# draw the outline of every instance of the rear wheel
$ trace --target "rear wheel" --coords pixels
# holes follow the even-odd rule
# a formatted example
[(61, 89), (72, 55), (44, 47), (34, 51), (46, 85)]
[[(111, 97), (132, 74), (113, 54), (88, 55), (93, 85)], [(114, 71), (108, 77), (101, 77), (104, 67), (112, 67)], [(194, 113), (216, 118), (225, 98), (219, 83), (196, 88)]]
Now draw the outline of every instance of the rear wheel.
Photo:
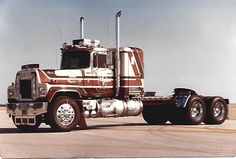
[(226, 120), (228, 112), (228, 107), (225, 101), (222, 97), (215, 97), (211, 99), (207, 108), (207, 113), (206, 118), (204, 122), (206, 124), (221, 124)]
[(186, 110), (186, 120), (187, 124), (196, 125), (202, 123), (205, 118), (206, 113), (206, 109), (204, 101), (198, 96), (195, 95), (191, 97), (190, 98), (187, 105)]
[(74, 129), (77, 125), (79, 121), (80, 110), (76, 102), (72, 99), (66, 96), (60, 96), (62, 97), (57, 97), (53, 102), (50, 109), (50, 113), (49, 117), (50, 125), (55, 131), (70, 131)]
[(145, 121), (150, 125), (155, 125), (159, 124), (161, 125), (165, 124), (168, 120), (166, 109), (164, 106), (145, 106), (144, 105), (142, 114)]

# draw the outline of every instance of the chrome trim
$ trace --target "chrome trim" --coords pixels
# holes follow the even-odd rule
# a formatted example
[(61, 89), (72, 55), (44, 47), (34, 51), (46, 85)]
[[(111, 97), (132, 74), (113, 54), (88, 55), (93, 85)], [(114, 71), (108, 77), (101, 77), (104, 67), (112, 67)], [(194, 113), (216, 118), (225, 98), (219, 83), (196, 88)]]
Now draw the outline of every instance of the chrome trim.
[(193, 104), (193, 106), (190, 111), (191, 113), (191, 117), (194, 118), (198, 118), (202, 117), (203, 113), (203, 104), (201, 102), (197, 101), (196, 100)]
[(223, 119), (225, 115), (226, 109), (225, 111), (224, 103), (220, 102), (222, 101), (217, 101), (219, 102), (216, 102), (213, 108), (213, 113), (215, 118), (219, 119)]
[(75, 116), (75, 111), (73, 107), (68, 103), (63, 103), (65, 104), (60, 105), (57, 110), (56, 113), (56, 115), (58, 122), (64, 126), (67, 126), (71, 124), (75, 119), (74, 120)]
[(7, 104), (7, 113), (11, 115), (18, 116), (23, 116), (27, 115), (26, 116), (30, 115), (35, 116), (46, 113), (47, 111), (48, 103), (46, 102), (26, 102), (24, 103), (11, 103)]
[(14, 116), (14, 121), (15, 125), (26, 125), (35, 126), (36, 124), (36, 117), (34, 116)]

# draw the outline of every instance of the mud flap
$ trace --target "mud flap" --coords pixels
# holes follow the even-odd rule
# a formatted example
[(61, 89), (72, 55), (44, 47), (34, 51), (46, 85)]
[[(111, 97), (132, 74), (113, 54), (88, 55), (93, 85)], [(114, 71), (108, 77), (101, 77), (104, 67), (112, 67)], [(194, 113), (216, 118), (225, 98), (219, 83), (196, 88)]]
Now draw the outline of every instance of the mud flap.
[(176, 108), (177, 107), (185, 108), (187, 105), (188, 101), (192, 95), (197, 95), (196, 92), (190, 89), (182, 88), (177, 88), (173, 91), (175, 91), (174, 97), (175, 101)]
[(82, 111), (80, 114), (79, 121), (78, 125), (82, 128), (85, 129), (87, 128), (87, 125), (84, 114)]

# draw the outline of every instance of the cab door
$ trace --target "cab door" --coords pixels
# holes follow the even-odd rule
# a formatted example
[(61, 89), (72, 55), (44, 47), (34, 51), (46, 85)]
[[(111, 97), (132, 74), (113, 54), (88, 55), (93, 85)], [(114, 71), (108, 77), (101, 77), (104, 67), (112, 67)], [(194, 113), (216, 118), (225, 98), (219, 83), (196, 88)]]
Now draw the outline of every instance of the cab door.
[(105, 51), (107, 52), (105, 52), (98, 51), (93, 53), (93, 64), (92, 71), (94, 79), (93, 80), (93, 87), (97, 89), (96, 90), (95, 96), (98, 97), (108, 97), (113, 95), (113, 81), (114, 83), (113, 74), (113, 70), (112, 57), (112, 53)]

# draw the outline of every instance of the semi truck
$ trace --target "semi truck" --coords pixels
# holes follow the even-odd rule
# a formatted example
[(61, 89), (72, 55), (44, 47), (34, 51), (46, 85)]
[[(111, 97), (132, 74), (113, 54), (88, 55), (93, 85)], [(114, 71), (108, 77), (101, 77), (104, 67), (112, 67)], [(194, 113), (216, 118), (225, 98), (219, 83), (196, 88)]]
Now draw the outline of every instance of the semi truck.
[(84, 17), (80, 17), (80, 39), (72, 40), (72, 44), (64, 43), (61, 49), (61, 64), (60, 69), (43, 69), (39, 68), (39, 64), (31, 64), (23, 65), (20, 71), (16, 73), (15, 82), (8, 87), (8, 97), (7, 112), (12, 119), (16, 127), (23, 131), (34, 131), (43, 123), (47, 124), (55, 131), (70, 131), (76, 128), (78, 125), (83, 128), (87, 128), (86, 118), (135, 116), (142, 115), (147, 124), (154, 125), (170, 123), (175, 124), (184, 124), (195, 125), (203, 123), (208, 124), (222, 124), (227, 118), (229, 100), (219, 96), (205, 96), (197, 94), (194, 90), (185, 88), (175, 88), (173, 94), (169, 96), (156, 96), (156, 92), (144, 92), (144, 53), (142, 49), (135, 47), (120, 47), (120, 24), (121, 10), (115, 15), (116, 27), (116, 47), (112, 48), (106, 48), (101, 45), (99, 40), (84, 39)]

